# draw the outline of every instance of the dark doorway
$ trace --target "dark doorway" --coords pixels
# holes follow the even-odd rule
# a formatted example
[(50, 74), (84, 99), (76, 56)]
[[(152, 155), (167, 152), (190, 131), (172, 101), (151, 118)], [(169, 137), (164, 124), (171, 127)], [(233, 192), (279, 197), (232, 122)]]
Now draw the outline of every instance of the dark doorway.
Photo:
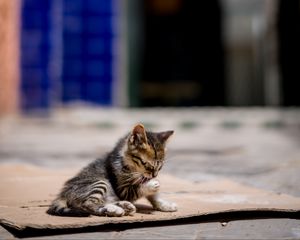
[(279, 54), (279, 62), (281, 74), (282, 98), (282, 105), (287, 106), (300, 106), (299, 82), (300, 80), (300, 17), (300, 0), (280, 0), (278, 8), (279, 12), (278, 21), (278, 26)]
[(142, 7), (143, 15), (143, 20), (142, 27), (143, 31), (142, 44), (143, 48), (141, 56), (141, 77), (138, 85), (139, 91), (138, 97), (140, 106), (209, 106), (224, 105), (225, 88), (222, 38), (221, 15), (221, 7), (219, 1), (215, 0), (206, 1), (190, 0), (145, 0)]

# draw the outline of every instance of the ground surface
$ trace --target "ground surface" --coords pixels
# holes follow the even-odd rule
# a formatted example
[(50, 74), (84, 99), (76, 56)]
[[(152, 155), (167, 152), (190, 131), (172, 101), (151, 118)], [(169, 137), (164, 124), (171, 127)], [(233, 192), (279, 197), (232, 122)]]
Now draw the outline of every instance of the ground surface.
[[(69, 109), (57, 110), (46, 117), (28, 117), (4, 119), (0, 120), (0, 164), (22, 162), (53, 168), (64, 168), (70, 166), (83, 166), (95, 158), (110, 150), (119, 137), (127, 133), (135, 123), (141, 122), (153, 130), (175, 130), (175, 134), (170, 140), (168, 150), (168, 159), (163, 171), (191, 181), (203, 181), (227, 177), (236, 181), (264, 189), (300, 196), (300, 110), (296, 109), (196, 109), (162, 109), (126, 110), (73, 107)], [(38, 239), (175, 239), (300, 239), (300, 220), (282, 218), (280, 219), (258, 219), (236, 220), (222, 225), (219, 221), (195, 223), (171, 226), (161, 226), (104, 232), (95, 232), (39, 237)], [(12, 235), (0, 226), (0, 239), (14, 239)]]

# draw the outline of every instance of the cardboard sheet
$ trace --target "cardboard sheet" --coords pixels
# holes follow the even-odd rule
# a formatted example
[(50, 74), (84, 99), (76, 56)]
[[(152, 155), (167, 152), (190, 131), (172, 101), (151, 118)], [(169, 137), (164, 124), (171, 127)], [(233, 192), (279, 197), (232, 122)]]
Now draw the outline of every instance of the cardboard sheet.
[(163, 197), (167, 200), (173, 201), (178, 204), (179, 211), (172, 213), (165, 213), (152, 210), (148, 202), (144, 200), (138, 201), (138, 212), (133, 216), (128, 216), (119, 218), (99, 217), (95, 216), (87, 217), (61, 217), (47, 215), (46, 211), (51, 201), (67, 179), (75, 174), (77, 170), (49, 170), (26, 165), (0, 165), (0, 222), (4, 225), (11, 227), (18, 230), (23, 230), (27, 228), (44, 229), (56, 229), (79, 228), (102, 225), (110, 223), (127, 223), (181, 219), (197, 216), (228, 212), (245, 211), (267, 211), (300, 212), (300, 198), (293, 197), (288, 195), (274, 193), (246, 186), (227, 180), (223, 180), (199, 183), (188, 182), (169, 175), (161, 175), (159, 179), (161, 183), (161, 192)]

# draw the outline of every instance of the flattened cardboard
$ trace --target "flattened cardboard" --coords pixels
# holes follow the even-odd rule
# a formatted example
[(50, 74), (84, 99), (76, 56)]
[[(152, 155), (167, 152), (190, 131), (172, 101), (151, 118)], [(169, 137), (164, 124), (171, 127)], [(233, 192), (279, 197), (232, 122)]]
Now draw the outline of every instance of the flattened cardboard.
[(164, 199), (171, 201), (176, 202), (179, 210), (173, 213), (167, 213), (154, 211), (146, 200), (142, 199), (137, 202), (138, 212), (133, 216), (127, 216), (118, 218), (93, 216), (87, 217), (67, 217), (51, 216), (45, 213), (52, 199), (54, 199), (65, 181), (76, 173), (76, 171), (66, 170), (49, 170), (25, 165), (0, 165), (0, 223), (18, 230), (23, 230), (28, 227), (38, 229), (56, 229), (79, 228), (102, 225), (112, 223), (130, 223), (139, 222), (172, 220), (219, 213), (242, 211), (267, 211), (300, 212), (300, 198), (295, 197), (283, 194), (278, 194), (239, 184), (226, 179), (222, 180), (199, 183), (194, 183), (187, 181), (168, 175), (161, 175), (159, 179), (161, 183), (161, 194)]

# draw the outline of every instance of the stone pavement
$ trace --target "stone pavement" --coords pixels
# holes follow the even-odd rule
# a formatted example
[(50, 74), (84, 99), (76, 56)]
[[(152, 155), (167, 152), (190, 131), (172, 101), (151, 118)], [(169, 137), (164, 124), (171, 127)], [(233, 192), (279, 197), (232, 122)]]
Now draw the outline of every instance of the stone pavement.
[[(300, 109), (238, 108), (226, 108), (150, 109), (103, 109), (88, 107), (73, 106), (65, 109), (56, 109), (47, 117), (25, 117), (5, 119), (0, 120), (0, 163), (28, 163), (51, 168), (62, 168), (70, 166), (83, 166), (95, 158), (110, 150), (121, 136), (127, 133), (135, 123), (141, 122), (154, 131), (173, 129), (176, 133), (170, 140), (168, 148), (168, 159), (164, 167), (163, 171), (184, 179), (198, 182), (226, 177), (245, 184), (277, 192), (300, 196)], [(92, 232), (41, 237), (37, 239), (93, 239), (97, 238), (110, 239), (249, 239), (300, 239), (300, 220), (284, 218), (276, 219), (258, 219), (236, 220), (223, 224), (216, 220), (197, 223), (189, 222), (172, 226), (158, 226), (129, 229), (122, 229), (105, 232)], [(0, 226), (0, 238), (13, 239), (12, 235)]]

